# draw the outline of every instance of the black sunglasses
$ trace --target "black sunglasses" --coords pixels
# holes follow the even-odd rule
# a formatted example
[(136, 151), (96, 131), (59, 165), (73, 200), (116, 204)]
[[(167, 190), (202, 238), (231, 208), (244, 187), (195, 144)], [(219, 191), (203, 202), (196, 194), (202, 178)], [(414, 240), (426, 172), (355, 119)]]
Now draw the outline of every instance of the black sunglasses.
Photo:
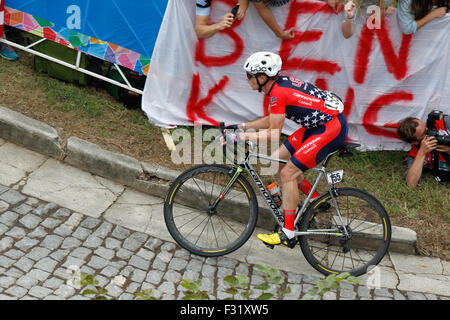
[(255, 75), (248, 72), (247, 73), (247, 79), (249, 80), (254, 77), (255, 77)]

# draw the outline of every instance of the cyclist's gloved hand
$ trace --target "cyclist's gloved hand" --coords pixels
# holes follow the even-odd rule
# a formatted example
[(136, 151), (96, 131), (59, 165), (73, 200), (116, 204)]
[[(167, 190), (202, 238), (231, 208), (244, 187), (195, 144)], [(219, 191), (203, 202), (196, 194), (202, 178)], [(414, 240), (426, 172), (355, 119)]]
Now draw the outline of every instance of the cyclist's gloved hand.
[(240, 136), (238, 131), (232, 132), (228, 132), (227, 130), (225, 137), (227, 143), (231, 142), (236, 143), (240, 142), (241, 141)]
[(238, 128), (238, 124), (232, 124), (234, 125), (229, 125), (224, 128), (226, 129), (230, 129), (237, 130)]
[(242, 131), (238, 130), (225, 130), (224, 134), (226, 135), (220, 137), (220, 141), (222, 145), (224, 145), (228, 143), (233, 144), (237, 144), (237, 143), (242, 141), (239, 134)]

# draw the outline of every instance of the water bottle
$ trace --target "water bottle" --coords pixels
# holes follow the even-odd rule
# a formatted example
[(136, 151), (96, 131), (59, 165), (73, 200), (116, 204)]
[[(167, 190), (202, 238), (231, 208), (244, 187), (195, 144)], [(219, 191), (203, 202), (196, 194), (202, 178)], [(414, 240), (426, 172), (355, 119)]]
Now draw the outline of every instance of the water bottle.
[(274, 182), (267, 186), (267, 188), (268, 190), (272, 196), (273, 199), (275, 203), (278, 207), (280, 207), (282, 203), (281, 192), (278, 186), (275, 182)]

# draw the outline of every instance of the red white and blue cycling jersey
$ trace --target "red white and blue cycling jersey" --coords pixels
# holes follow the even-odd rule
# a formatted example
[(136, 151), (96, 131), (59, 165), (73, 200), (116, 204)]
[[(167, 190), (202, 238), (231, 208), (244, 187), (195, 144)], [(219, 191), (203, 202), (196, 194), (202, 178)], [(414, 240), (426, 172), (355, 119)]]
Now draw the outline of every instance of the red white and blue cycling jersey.
[(345, 116), (342, 112), (344, 107), (340, 98), (331, 92), (322, 90), (310, 83), (299, 80), (292, 77), (280, 76), (269, 91), (268, 95), (270, 98), (270, 114), (285, 114), (285, 117), (299, 124), (299, 128), (283, 143), (292, 155), (291, 160), (297, 167), (303, 171), (310, 169), (319, 163), (330, 153), (334, 151), (345, 143), (348, 131), (348, 126)]
[(271, 114), (286, 114), (286, 118), (291, 120), (308, 129), (320, 126), (331, 120), (333, 116), (336, 116), (343, 111), (338, 109), (342, 103), (339, 97), (328, 91), (321, 90), (313, 84), (290, 77), (281, 76), (269, 91)]

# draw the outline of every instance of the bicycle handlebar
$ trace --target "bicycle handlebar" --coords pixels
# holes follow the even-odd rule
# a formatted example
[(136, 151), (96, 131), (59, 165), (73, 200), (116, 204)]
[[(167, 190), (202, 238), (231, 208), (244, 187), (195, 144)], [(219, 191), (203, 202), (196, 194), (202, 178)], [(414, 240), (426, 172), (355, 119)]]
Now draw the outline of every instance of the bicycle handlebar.
[[(225, 156), (236, 164), (238, 164), (236, 158), (237, 160), (238, 154), (238, 144), (242, 143), (245, 147), (244, 148), (248, 145), (252, 151), (253, 149), (253, 145), (254, 144), (249, 141), (243, 141), (238, 139), (234, 139), (234, 138), (231, 133), (226, 133), (226, 128), (224, 122), (220, 122), (219, 125), (219, 129), (220, 133), (224, 140), (225, 144), (223, 144), (223, 152)], [(231, 150), (227, 150), (227, 144), (228, 146), (232, 146), (233, 150), (231, 153)], [(234, 159), (229, 158), (229, 153), (234, 154)]]
[[(226, 142), (225, 131), (225, 124), (224, 122), (220, 122), (219, 125), (219, 130), (222, 136), (225, 140)], [(226, 157), (226, 143), (222, 145), (223, 149), (223, 153)]]
[(225, 124), (224, 122), (220, 122), (219, 125), (219, 129), (223, 137), (224, 135), (225, 137), (224, 129), (225, 131)]

